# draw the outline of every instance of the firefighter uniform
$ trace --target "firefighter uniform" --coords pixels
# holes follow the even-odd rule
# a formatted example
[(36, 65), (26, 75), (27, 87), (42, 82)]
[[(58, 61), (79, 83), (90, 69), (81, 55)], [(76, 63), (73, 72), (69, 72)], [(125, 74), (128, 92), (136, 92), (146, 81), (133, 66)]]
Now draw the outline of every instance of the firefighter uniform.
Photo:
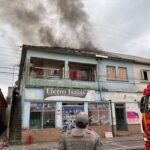
[(87, 128), (87, 127), (89, 120), (88, 116), (85, 112), (82, 112), (78, 113), (75, 120), (76, 126), (76, 128), (72, 129), (72, 130), (65, 133), (61, 136), (58, 150), (103, 150), (103, 146), (100, 139), (99, 135), (95, 132)]
[(65, 133), (61, 136), (59, 144), (59, 149), (57, 150), (103, 150), (103, 146), (100, 139), (99, 135), (95, 132), (87, 128), (83, 129), (77, 128), (76, 128), (72, 129), (72, 130)]

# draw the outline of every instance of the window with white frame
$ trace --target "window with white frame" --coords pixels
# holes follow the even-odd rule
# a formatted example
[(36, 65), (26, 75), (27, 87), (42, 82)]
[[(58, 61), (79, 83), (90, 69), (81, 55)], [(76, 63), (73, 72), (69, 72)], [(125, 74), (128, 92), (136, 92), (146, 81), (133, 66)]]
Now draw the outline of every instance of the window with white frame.
[(142, 70), (142, 79), (146, 81), (150, 81), (150, 70)]

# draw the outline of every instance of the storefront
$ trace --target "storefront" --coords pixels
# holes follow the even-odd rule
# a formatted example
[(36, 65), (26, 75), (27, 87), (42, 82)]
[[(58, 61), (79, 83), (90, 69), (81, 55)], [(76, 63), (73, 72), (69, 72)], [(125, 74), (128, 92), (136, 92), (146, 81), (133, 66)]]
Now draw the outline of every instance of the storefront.
[(130, 135), (131, 134), (138, 134), (142, 132), (142, 126), (141, 122), (142, 118), (139, 106), (141, 97), (142, 97), (142, 93), (137, 93), (113, 92), (103, 92), (102, 95), (104, 99), (109, 99), (112, 101), (112, 105), (113, 115), (112, 113), (113, 119), (113, 124), (115, 128), (115, 133), (116, 135), (120, 135), (121, 133), (125, 134), (125, 132)]
[(24, 100), (22, 121), (23, 134), (22, 138), (24, 142), (27, 138), (27, 136), (29, 132), (33, 134), (34, 138), (37, 141), (42, 141), (36, 137), (37, 132), (41, 135), (43, 136), (43, 140), (45, 141), (47, 136), (45, 138), (45, 131), (47, 131), (46, 135), (47, 134), (49, 133), (49, 140), (52, 133), (52, 131), (56, 133), (52, 140), (54, 140), (58, 139), (61, 133), (71, 129), (75, 127), (75, 123), (74, 122), (76, 114), (80, 112), (81, 111), (83, 111), (89, 114), (89, 122), (92, 128), (93, 125), (95, 127), (93, 128), (100, 130), (100, 128), (95, 126), (101, 126), (105, 127), (108, 125), (110, 131), (110, 126), (111, 122), (109, 104), (108, 102), (104, 102), (100, 101), (100, 96), (99, 92), (92, 90), (77, 89), (49, 88), (26, 88), (25, 91), (25, 96)]

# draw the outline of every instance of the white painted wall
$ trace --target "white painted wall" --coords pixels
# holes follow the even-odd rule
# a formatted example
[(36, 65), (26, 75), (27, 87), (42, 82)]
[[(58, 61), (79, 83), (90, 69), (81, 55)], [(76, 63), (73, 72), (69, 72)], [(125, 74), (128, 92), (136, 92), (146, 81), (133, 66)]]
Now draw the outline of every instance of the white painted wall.
[(25, 129), (29, 129), (30, 115), (30, 102), (24, 102), (23, 114), (22, 119), (22, 128)]
[(55, 127), (57, 128), (61, 128), (62, 126), (62, 102), (56, 102), (56, 107), (55, 120)]
[(136, 93), (122, 92), (102, 92), (102, 96), (104, 100), (112, 100), (112, 102), (121, 102), (123, 103), (130, 102), (128, 103), (133, 102), (140, 102), (142, 95), (142, 93)]
[(150, 70), (150, 65), (136, 64), (134, 64), (133, 67), (134, 77), (136, 89), (138, 92), (142, 92), (143, 94), (144, 87), (145, 89), (147, 85), (150, 81), (148, 82), (147, 82), (143, 80), (142, 79), (142, 74), (141, 70)]

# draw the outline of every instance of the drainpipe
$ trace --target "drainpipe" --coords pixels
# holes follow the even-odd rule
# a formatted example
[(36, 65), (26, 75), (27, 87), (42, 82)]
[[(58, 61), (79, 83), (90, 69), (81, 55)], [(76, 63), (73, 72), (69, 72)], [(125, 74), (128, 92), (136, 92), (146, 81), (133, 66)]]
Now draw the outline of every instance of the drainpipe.
[(98, 89), (100, 93), (100, 101), (102, 101), (102, 98), (100, 84), (100, 76), (99, 69), (100, 65), (99, 67), (100, 62), (100, 58), (95, 59), (97, 60), (97, 83)]
[(100, 60), (103, 59), (108, 59), (108, 56), (104, 55), (94, 55), (96, 56), (97, 64), (97, 71), (98, 79), (97, 78), (98, 85), (98, 89), (100, 93), (100, 100), (103, 101), (102, 95), (101, 92), (102, 92), (100, 86), (100, 75), (99, 70), (100, 72), (99, 67), (100, 67), (99, 63), (100, 65)]
[(112, 103), (111, 99), (110, 101), (109, 99), (110, 105), (111, 117), (112, 129), (113, 138), (115, 136), (114, 131), (113, 118)]

